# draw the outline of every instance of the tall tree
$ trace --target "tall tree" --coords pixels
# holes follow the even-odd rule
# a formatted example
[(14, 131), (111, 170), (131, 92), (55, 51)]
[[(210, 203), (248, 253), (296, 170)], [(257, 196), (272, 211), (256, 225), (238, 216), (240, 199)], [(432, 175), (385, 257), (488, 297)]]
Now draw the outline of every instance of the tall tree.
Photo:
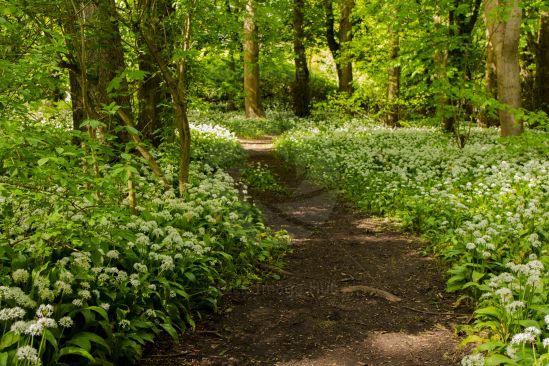
[[(486, 38), (485, 65), (485, 76), (484, 74), (486, 96), (490, 98), (497, 98), (497, 80), (495, 59), (494, 42), (493, 36), (494, 28), (493, 30), (494, 22), (488, 22), (485, 13), (484, 18), (486, 26), (486, 32), (485, 30)], [(487, 126), (495, 126), (499, 125), (499, 120), (491, 115), (490, 110), (483, 110), (481, 116), (481, 122)]]
[(534, 87), (536, 107), (549, 115), (549, 11), (545, 10), (540, 10), (540, 27), (536, 52), (536, 74)]
[(324, 4), (326, 16), (325, 27), (326, 37), (329, 48), (335, 61), (338, 78), (338, 88), (340, 92), (348, 93), (352, 93), (353, 72), (352, 61), (349, 55), (349, 47), (353, 37), (352, 28), (352, 11), (354, 7), (354, 0), (340, 0), (340, 13), (338, 34), (338, 38), (336, 41), (335, 22), (335, 18), (333, 6), (333, 0), (324, 0)]
[(395, 127), (399, 125), (399, 108), (398, 101), (400, 90), (400, 84), (401, 68), (399, 62), (399, 32), (393, 25), (389, 25), (389, 30), (390, 43), (389, 58), (388, 77), (387, 96), (387, 112), (385, 121), (387, 125)]
[(307, 64), (306, 51), (304, 41), (304, 0), (294, 0), (293, 13), (294, 41), (295, 82), (293, 93), (293, 102), (294, 112), (297, 116), (302, 117), (309, 115), (310, 90), (309, 89), (309, 72)]
[[(188, 64), (187, 55), (191, 48), (191, 34), (193, 14), (197, 5), (197, 0), (191, 0), (178, 9), (179, 13), (168, 8), (171, 4), (147, 0), (141, 0), (138, 5), (141, 16), (138, 26), (139, 32), (159, 70), (172, 98), (175, 124), (178, 132), (180, 148), (178, 186), (179, 192), (182, 196), (186, 191), (189, 180), (190, 151), (191, 139), (190, 128), (187, 113), (187, 72)], [(163, 49), (157, 42), (161, 34), (171, 33), (170, 27), (174, 24), (180, 31), (180, 40), (173, 48)], [(178, 14), (183, 18), (182, 23), (178, 21)], [(159, 16), (170, 12), (171, 16)]]
[(245, 5), (244, 22), (244, 43), (243, 47), (244, 55), (244, 90), (245, 114), (247, 118), (261, 118), (265, 116), (261, 101), (260, 87), (259, 64), (259, 51), (258, 32), (256, 22), (255, 0), (247, 0)]
[[(449, 13), (449, 28), (450, 42), (448, 52), (448, 67), (451, 72), (449, 76), (449, 81), (451, 85), (457, 85), (468, 82), (472, 79), (472, 72), (469, 59), (469, 49), (471, 48), (473, 31), (479, 15), (481, 4), (481, 0), (453, 0)], [(453, 113), (447, 114), (444, 119), (444, 126), (446, 131), (454, 133), (457, 116), (455, 112), (457, 106), (464, 105), (470, 107), (468, 102), (458, 95), (450, 95), (448, 102), (452, 104)]]
[(498, 100), (502, 105), (499, 109), (499, 116), (502, 136), (509, 136), (522, 134), (523, 128), (522, 123), (516, 116), (515, 110), (521, 107), (521, 91), (519, 57), (519, 47), (521, 16), (520, 0), (487, 0), (485, 6), (487, 26), (492, 28), (493, 32), (492, 36), (494, 45), (497, 80), (498, 87), (497, 88)]

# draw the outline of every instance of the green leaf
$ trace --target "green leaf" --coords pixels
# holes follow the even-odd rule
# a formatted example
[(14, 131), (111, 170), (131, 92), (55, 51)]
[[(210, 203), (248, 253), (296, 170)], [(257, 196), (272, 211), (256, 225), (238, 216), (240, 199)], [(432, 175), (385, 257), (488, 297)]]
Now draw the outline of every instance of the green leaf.
[(472, 276), (472, 281), (478, 283), (481, 278), (484, 277), (484, 273), (479, 272), (475, 271), (473, 271)]
[(56, 351), (58, 351), (58, 343), (55, 337), (52, 332), (48, 329), (44, 329), (43, 335), (49, 343), (53, 346)]
[(167, 323), (162, 323), (164, 324), (160, 324), (160, 325), (173, 339), (177, 341), (178, 339), (178, 334), (176, 330), (171, 324)]
[(89, 352), (84, 349), (78, 347), (74, 347), (68, 346), (70, 347), (65, 347), (59, 351), (57, 355), (57, 359), (67, 355), (78, 355), (87, 359), (93, 362), (95, 362), (94, 358)]
[(491, 316), (497, 318), (500, 316), (500, 312), (496, 307), (492, 306), (487, 306), (489, 307), (482, 308), (475, 311), (476, 314), (479, 315)]
[(139, 131), (135, 128), (131, 126), (125, 126), (126, 130), (132, 135), (139, 135)]
[(490, 366), (509, 365), (518, 365), (518, 364), (508, 357), (500, 354), (495, 354), (490, 356), (485, 359), (485, 366)]
[(6, 352), (2, 352), (4, 353), (0, 353), (0, 366), (8, 366), (8, 362), (9, 354)]
[(67, 343), (78, 345), (78, 346), (87, 350), (91, 350), (91, 346), (90, 342), (92, 342), (100, 345), (103, 347), (110, 353), (111, 349), (107, 342), (100, 336), (94, 333), (88, 332), (80, 332), (70, 339)]
[(38, 161), (38, 166), (42, 166), (47, 163), (50, 159), (49, 157), (44, 157), (46, 158), (43, 158), (39, 160)]
[(108, 321), (109, 319), (109, 317), (107, 311), (101, 307), (97, 306), (90, 306), (83, 309), (84, 310), (91, 310), (97, 313), (103, 317), (104, 319)]
[(2, 350), (11, 346), (19, 341), (20, 336), (14, 332), (10, 331), (3, 335), (0, 341), (0, 350)]

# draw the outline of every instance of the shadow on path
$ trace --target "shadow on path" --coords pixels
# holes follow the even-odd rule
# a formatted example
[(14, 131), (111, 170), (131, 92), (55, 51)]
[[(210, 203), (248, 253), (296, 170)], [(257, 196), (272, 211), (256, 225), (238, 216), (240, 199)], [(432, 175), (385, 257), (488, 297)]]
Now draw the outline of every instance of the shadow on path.
[[(280, 280), (257, 284), (248, 290), (234, 291), (223, 297), (221, 313), (184, 335), (179, 345), (163, 340), (154, 351), (142, 360), (142, 365), (335, 365), (339, 366), (370, 365), (422, 365), (443, 366), (458, 365), (461, 355), (455, 350), (459, 340), (454, 336), (454, 323), (465, 320), (450, 307), (455, 297), (444, 292), (443, 269), (437, 261), (421, 254), (422, 244), (418, 238), (399, 232), (390, 222), (355, 212), (332, 192), (309, 181), (295, 168), (289, 167), (272, 153), (270, 139), (258, 141), (240, 141), (249, 153), (249, 163), (260, 162), (269, 166), (289, 189), (289, 196), (252, 192), (253, 199), (264, 212), (266, 223), (276, 229), (283, 228), (292, 235), (293, 252), (286, 257), (286, 272)], [(382, 291), (398, 297), (401, 301), (389, 301)]]

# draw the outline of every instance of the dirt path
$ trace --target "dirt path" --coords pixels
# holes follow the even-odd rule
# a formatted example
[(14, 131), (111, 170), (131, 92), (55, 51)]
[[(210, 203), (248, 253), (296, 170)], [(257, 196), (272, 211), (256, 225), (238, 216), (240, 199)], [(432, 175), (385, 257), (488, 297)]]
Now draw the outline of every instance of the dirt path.
[(286, 257), (286, 273), (277, 281), (268, 281), (245, 291), (235, 291), (224, 297), (221, 306), (221, 314), (199, 325), (196, 330), (185, 335), (179, 345), (164, 341), (142, 361), (143, 365), (312, 365), (316, 366), (393, 365), (430, 365), (435, 366), (458, 365), (461, 357), (456, 350), (458, 340), (454, 335), (454, 323), (465, 320), (451, 308), (453, 297), (445, 293), (440, 264), (421, 254), (422, 244), (418, 238), (398, 232), (390, 223), (356, 212), (339, 200), (335, 194), (306, 180), (300, 172), (288, 167), (273, 155), (269, 141), (243, 141), (242, 145), (249, 151), (250, 161), (266, 163), (281, 179), (291, 192), (288, 197), (255, 193), (254, 199), (264, 212), (267, 225), (285, 229), (292, 234), (293, 252)]

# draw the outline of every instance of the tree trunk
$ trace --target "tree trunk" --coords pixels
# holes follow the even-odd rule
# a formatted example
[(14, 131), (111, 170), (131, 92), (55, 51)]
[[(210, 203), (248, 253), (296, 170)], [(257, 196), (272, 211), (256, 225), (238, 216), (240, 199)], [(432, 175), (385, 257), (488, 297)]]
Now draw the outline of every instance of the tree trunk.
[[(481, 5), (481, 0), (474, 0), (471, 5), (471, 11), (469, 17), (463, 8), (471, 2), (462, 0), (453, 0), (453, 6), (449, 13), (449, 33), (452, 44), (448, 51), (448, 63), (451, 68), (458, 71), (448, 79), (452, 85), (461, 85), (471, 80), (472, 76), (472, 72), (468, 56), (472, 41), (472, 34), (477, 21)], [(444, 118), (444, 127), (447, 132), (456, 132), (458, 118), (457, 111), (463, 105), (467, 115), (472, 115), (472, 106), (470, 101), (466, 100), (460, 95), (451, 95), (447, 100), (450, 109)]]
[(387, 96), (387, 107), (386, 124), (393, 127), (399, 127), (399, 110), (398, 101), (400, 90), (400, 79), (401, 69), (399, 63), (399, 36), (398, 31), (394, 30), (392, 25), (389, 29), (389, 36), (391, 39), (389, 59)]
[(351, 94), (353, 89), (352, 84), (353, 80), (352, 63), (350, 55), (350, 43), (352, 40), (352, 21), (351, 17), (354, 4), (354, 0), (343, 0), (341, 7), (341, 14), (339, 28), (339, 34), (340, 54), (339, 54), (341, 66), (340, 67), (339, 90), (344, 93)]
[(499, 116), (502, 136), (520, 135), (523, 130), (522, 122), (517, 119), (514, 109), (521, 108), (521, 91), (519, 57), (519, 45), (521, 18), (520, 0), (501, 1), (499, 0), (487, 0), (485, 7), (487, 22), (487, 26), (493, 26), (494, 31), (493, 36), (495, 54), (497, 81), (498, 101), (505, 105), (499, 108)]
[[(87, 73), (89, 92), (93, 94), (98, 103), (93, 106), (94, 118), (99, 119), (107, 125), (106, 133), (115, 134), (115, 127), (122, 124), (117, 120), (109, 117), (102, 113), (102, 104), (107, 105), (114, 101), (126, 114), (131, 114), (130, 99), (125, 80), (120, 81), (118, 89), (109, 90), (110, 82), (125, 69), (124, 55), (118, 23), (116, 19), (116, 9), (114, 0), (99, 0), (94, 3), (85, 4), (84, 15), (89, 28), (86, 37), (86, 52), (88, 56)], [(123, 141), (127, 140), (126, 134), (119, 134), (119, 138)]]
[(304, 42), (304, 0), (294, 0), (293, 16), (294, 36), (294, 50), (295, 72), (295, 84), (293, 92), (293, 96), (294, 112), (296, 116), (304, 117), (309, 115), (310, 92), (309, 87), (309, 73), (306, 56), (306, 52)]
[(339, 92), (352, 93), (352, 83), (353, 79), (352, 68), (352, 62), (349, 56), (341, 53), (348, 51), (349, 44), (352, 39), (352, 22), (351, 15), (354, 4), (354, 0), (342, 0), (341, 7), (341, 14), (339, 22), (339, 31), (337, 41), (335, 35), (335, 19), (333, 7), (333, 0), (324, 0), (324, 4), (326, 16), (325, 21), (325, 31), (327, 43), (335, 63), (338, 79), (338, 88)]
[(156, 64), (147, 48), (140, 54), (139, 63), (139, 70), (147, 72), (147, 77), (144, 82), (140, 85), (139, 92), (139, 117), (137, 127), (145, 139), (149, 140), (154, 146), (158, 146), (161, 141), (159, 131), (162, 127), (160, 115), (159, 105), (162, 101), (164, 94), (161, 87), (162, 78)]
[[(489, 98), (497, 98), (497, 81), (493, 34), (493, 23), (488, 23), (485, 14), (486, 32), (486, 54), (485, 77), (485, 86), (486, 96)], [(499, 120), (492, 115), (489, 110), (483, 110), (480, 117), (483, 125), (488, 126), (499, 126)]]
[(261, 118), (265, 116), (263, 108), (261, 104), (260, 89), (259, 64), (258, 62), (259, 56), (259, 46), (257, 36), (257, 27), (255, 21), (255, 0), (247, 0), (244, 18), (244, 82), (245, 114), (247, 118)]
[(536, 108), (543, 111), (549, 115), (549, 11), (540, 11), (540, 26), (536, 56), (536, 66), (535, 91), (535, 100)]

